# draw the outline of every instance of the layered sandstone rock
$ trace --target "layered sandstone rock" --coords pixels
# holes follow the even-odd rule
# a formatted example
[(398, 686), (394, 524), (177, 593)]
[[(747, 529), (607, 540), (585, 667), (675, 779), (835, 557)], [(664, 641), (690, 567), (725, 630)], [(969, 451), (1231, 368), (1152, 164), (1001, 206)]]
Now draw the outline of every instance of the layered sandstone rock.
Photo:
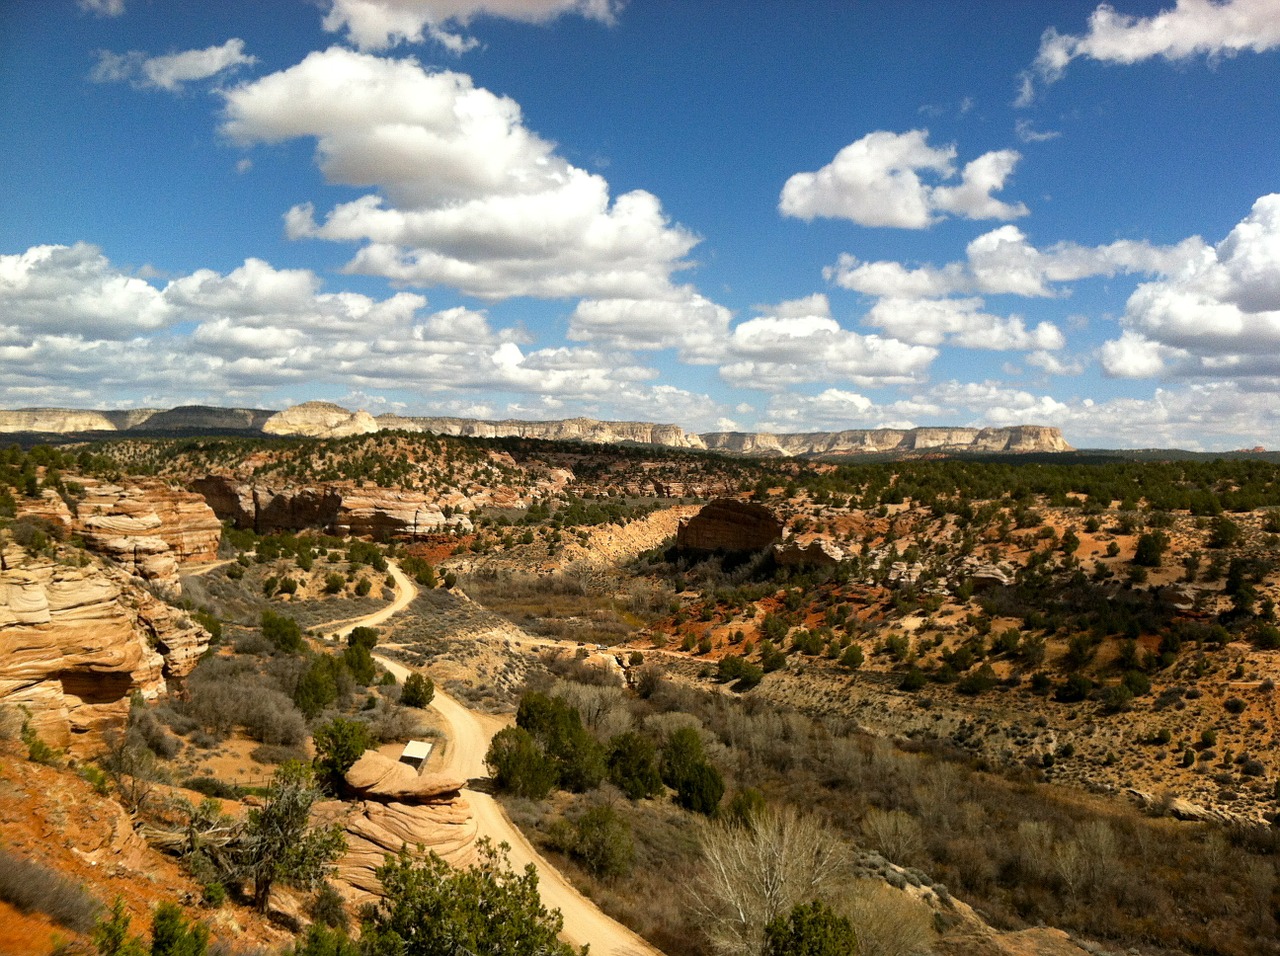
[(417, 775), (410, 767), (374, 751), (367, 751), (345, 776), (346, 785), (357, 795), (353, 802), (318, 807), (319, 818), (342, 816), (347, 842), (347, 851), (337, 865), (335, 877), (349, 889), (347, 895), (362, 900), (381, 892), (375, 872), (384, 863), (386, 853), (398, 853), (404, 846), (432, 851), (459, 868), (475, 862), (474, 844), (478, 828), (469, 804), (461, 790), (464, 782), (437, 774)]
[(1062, 437), (1059, 429), (1045, 426), (1023, 425), (1004, 428), (932, 428), (856, 430), (787, 434), (729, 432), (705, 433), (700, 436), (708, 449), (734, 454), (761, 456), (813, 457), (870, 454), (900, 454), (930, 451), (945, 452), (1055, 452), (1072, 450)]
[(263, 433), (270, 435), (295, 435), (309, 437), (331, 438), (373, 433), (379, 430), (379, 425), (369, 413), (364, 411), (352, 412), (332, 403), (324, 402), (308, 402), (277, 413), (266, 420), (262, 426)]
[(180, 565), (215, 561), (221, 537), (221, 524), (216, 514), (199, 495), (173, 488), (161, 482), (141, 482), (124, 486), (86, 480), (83, 497), (71, 500), (71, 508), (53, 491), (46, 491), (39, 500), (22, 500), (19, 513), (46, 518), (83, 537), (86, 547), (111, 559), (137, 576), (172, 590), (178, 587)]
[(95, 566), (70, 567), (44, 559), (31, 559), (14, 546), (4, 552), (6, 570), (0, 572), (0, 703), (25, 706), (31, 711), (33, 725), (47, 743), (66, 747), (74, 735), (92, 731), (127, 714), (130, 696), (136, 691), (151, 699), (166, 690), (165, 675), (180, 676), (188, 672), (208, 644), (208, 633), (130, 582), (122, 572)]
[(719, 499), (708, 504), (695, 515), (680, 525), (676, 534), (677, 547), (699, 551), (716, 551), (734, 553), (761, 551), (771, 546), (783, 536), (783, 523), (767, 508), (760, 504), (729, 499)]
[(372, 487), (357, 487), (354, 483), (341, 482), (316, 486), (271, 485), (242, 482), (225, 476), (209, 475), (192, 482), (192, 489), (204, 498), (218, 518), (261, 533), (315, 529), (335, 534), (349, 534), (376, 537), (415, 537), (452, 530), (468, 533), (472, 527), (470, 519), (461, 514), (445, 516), (438, 498), (418, 492)]

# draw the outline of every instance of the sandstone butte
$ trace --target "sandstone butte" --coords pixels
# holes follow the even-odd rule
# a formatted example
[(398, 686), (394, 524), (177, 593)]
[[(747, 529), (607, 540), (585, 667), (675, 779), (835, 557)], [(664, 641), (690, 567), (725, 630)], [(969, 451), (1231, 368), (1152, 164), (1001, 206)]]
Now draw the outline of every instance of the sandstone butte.
[(148, 409), (105, 411), (47, 408), (0, 410), (0, 433), (22, 432), (52, 434), (141, 431), (151, 433), (229, 432), (326, 438), (375, 433), (382, 430), (401, 430), (470, 437), (497, 438), (511, 437), (607, 444), (630, 444), (708, 450), (748, 456), (791, 456), (804, 457), (963, 451), (993, 453), (1055, 452), (1072, 450), (1057, 428), (1030, 424), (999, 428), (926, 427), (907, 429), (866, 429), (784, 434), (744, 432), (689, 433), (678, 425), (641, 422), (613, 422), (582, 418), (548, 421), (499, 420), (491, 421), (444, 417), (372, 416), (364, 410), (351, 411), (333, 403), (316, 401), (275, 412), (269, 410), (188, 406), (167, 410)]
[(0, 583), (0, 703), (24, 706), (31, 712), (31, 724), (43, 741), (57, 747), (71, 747), (76, 739), (126, 717), (133, 692), (151, 700), (166, 691), (166, 679), (186, 676), (208, 646), (209, 634), (176, 609), (152, 596), (122, 569), (91, 564), (73, 568), (42, 557), (34, 558), (12, 544), (4, 549)]

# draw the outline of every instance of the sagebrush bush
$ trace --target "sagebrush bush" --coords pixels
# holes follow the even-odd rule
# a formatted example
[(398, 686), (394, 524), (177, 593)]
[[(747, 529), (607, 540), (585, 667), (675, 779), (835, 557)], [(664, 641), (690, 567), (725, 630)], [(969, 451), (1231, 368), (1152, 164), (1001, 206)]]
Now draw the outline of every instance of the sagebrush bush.
[(48, 916), (60, 925), (77, 932), (87, 932), (92, 929), (101, 906), (79, 883), (68, 879), (53, 869), (37, 862), (19, 857), (0, 848), (0, 898), (23, 913), (38, 912)]

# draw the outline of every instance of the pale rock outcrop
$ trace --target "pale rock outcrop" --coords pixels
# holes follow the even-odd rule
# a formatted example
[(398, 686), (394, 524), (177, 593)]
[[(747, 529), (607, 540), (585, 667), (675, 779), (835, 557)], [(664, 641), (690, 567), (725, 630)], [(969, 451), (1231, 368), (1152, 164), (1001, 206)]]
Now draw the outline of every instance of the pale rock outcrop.
[(805, 567), (831, 567), (845, 560), (846, 555), (840, 547), (827, 538), (815, 538), (803, 544), (792, 538), (774, 545), (774, 559), (779, 565)]
[(853, 430), (787, 434), (732, 432), (705, 433), (700, 436), (708, 449), (739, 455), (808, 457), (960, 451), (979, 452), (1054, 452), (1072, 450), (1055, 427), (1022, 425), (1005, 428), (934, 428)]
[(116, 431), (118, 427), (102, 412), (56, 408), (30, 408), (0, 411), (0, 433), (15, 433), (26, 432), (59, 434), (71, 432)]
[(366, 411), (351, 412), (333, 403), (314, 401), (295, 406), (271, 416), (262, 425), (262, 432), (269, 435), (293, 435), (311, 437), (331, 438), (374, 433), (380, 429), (375, 419)]
[(172, 488), (161, 482), (140, 482), (122, 486), (85, 479), (83, 496), (71, 499), (71, 508), (58, 494), (47, 490), (38, 500), (23, 499), (19, 504), (20, 515), (40, 516), (82, 536), (87, 549), (108, 557), (141, 578), (176, 591), (179, 585), (180, 565), (216, 560), (222, 526), (214, 512), (199, 495)]
[(359, 487), (350, 482), (337, 482), (320, 486), (271, 485), (242, 482), (226, 476), (210, 475), (193, 481), (191, 488), (203, 497), (217, 517), (260, 533), (316, 529), (335, 534), (412, 537), (455, 530), (465, 534), (472, 530), (471, 520), (463, 514), (444, 515), (439, 497), (433, 497), (417, 492), (371, 486)]
[(386, 853), (397, 853), (404, 847), (433, 851), (455, 866), (467, 866), (476, 861), (474, 846), (478, 827), (462, 788), (464, 782), (437, 774), (417, 775), (411, 768), (375, 751), (367, 751), (345, 776), (346, 785), (358, 794), (354, 802), (324, 804), (317, 808), (317, 819), (342, 819), (347, 841), (347, 852), (336, 865), (335, 878), (347, 887), (347, 896), (361, 901), (381, 892), (375, 872), (384, 862)]
[(676, 545), (681, 548), (698, 551), (739, 553), (762, 551), (771, 546), (783, 536), (783, 523), (766, 507), (757, 503), (726, 499), (719, 499), (706, 505), (695, 515), (680, 525), (676, 534)]
[[(208, 633), (171, 608), (137, 587), (122, 572), (95, 566), (69, 567), (44, 559), (32, 559), (13, 546), (4, 551), (6, 570), (0, 572), (0, 703), (28, 707), (33, 726), (47, 743), (66, 747), (74, 735), (92, 731), (127, 715), (130, 695), (136, 691), (151, 699), (166, 690), (165, 675), (185, 675), (208, 644)], [(166, 653), (173, 655), (167, 672)]]
[(638, 444), (699, 449), (705, 447), (702, 439), (673, 424), (602, 421), (586, 418), (546, 421), (500, 420), (490, 421), (444, 417), (408, 417), (384, 415), (377, 418), (378, 425), (385, 429), (431, 432), (437, 434), (465, 437), (492, 438), (512, 437), (556, 441), (576, 441), (597, 444)]

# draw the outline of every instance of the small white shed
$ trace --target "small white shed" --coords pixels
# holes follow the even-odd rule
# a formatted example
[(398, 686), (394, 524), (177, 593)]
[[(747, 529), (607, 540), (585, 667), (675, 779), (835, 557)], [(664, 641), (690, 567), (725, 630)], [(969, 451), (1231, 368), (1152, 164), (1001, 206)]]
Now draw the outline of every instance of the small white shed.
[(433, 747), (432, 743), (427, 741), (411, 740), (405, 745), (399, 758), (399, 762), (407, 765), (420, 773), (425, 765)]

